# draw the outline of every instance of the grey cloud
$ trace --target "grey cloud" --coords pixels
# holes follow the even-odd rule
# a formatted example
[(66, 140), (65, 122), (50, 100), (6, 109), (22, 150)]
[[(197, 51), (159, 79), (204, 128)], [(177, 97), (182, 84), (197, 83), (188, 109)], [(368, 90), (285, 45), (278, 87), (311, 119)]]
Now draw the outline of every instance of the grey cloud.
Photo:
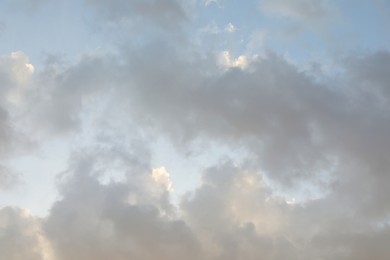
[(0, 209), (0, 257), (3, 259), (11, 259), (15, 260), (30, 259), (34, 260), (53, 259), (50, 250), (49, 243), (45, 240), (41, 226), (41, 221), (31, 216), (27, 210), (9, 207)]
[[(0, 239), (7, 238), (1, 245), (7, 246), (0, 252), (6, 257), (14, 259), (22, 259), (27, 256), (33, 259), (125, 259), (133, 257), (139, 259), (220, 259), (346, 259), (363, 259), (374, 256), (378, 259), (387, 259), (389, 255), (386, 241), (389, 235), (388, 226), (378, 228), (359, 215), (351, 215), (351, 208), (345, 207), (341, 198), (329, 197), (309, 202), (305, 205), (285, 203), (285, 200), (272, 194), (272, 189), (268, 187), (261, 174), (255, 168), (246, 166), (235, 166), (228, 161), (207, 169), (204, 173), (201, 186), (183, 198), (179, 208), (181, 213), (177, 216), (164, 214), (157, 202), (129, 201), (129, 195), (150, 189), (149, 183), (134, 179), (135, 175), (129, 176), (128, 182), (112, 182), (105, 184), (99, 183), (94, 167), (97, 162), (95, 156), (81, 158), (77, 156), (67, 178), (62, 183), (63, 187), (60, 200), (54, 204), (48, 217), (43, 220), (35, 219), (22, 210), (7, 208), (2, 209), (0, 213)], [(142, 196), (148, 196), (152, 194), (150, 190)], [(15, 233), (14, 240), (8, 238)]]
[(287, 204), (283, 198), (274, 195), (261, 174), (251, 166), (235, 166), (230, 160), (209, 168), (203, 174), (201, 187), (183, 197), (178, 209), (179, 215), (166, 215), (160, 208), (158, 201), (131, 200), (129, 195), (140, 194), (144, 189), (146, 197), (151, 194), (150, 183), (129, 176), (128, 181), (103, 184), (99, 181), (95, 166), (101, 158), (94, 153), (83, 157), (77, 156), (71, 164), (67, 178), (63, 179), (61, 197), (53, 206), (49, 215), (43, 220), (35, 219), (24, 211), (17, 209), (5, 208), (0, 211), (0, 239), (7, 238), (1, 245), (7, 246), (0, 252), (11, 259), (22, 259), (27, 256), (33, 259), (125, 259), (129, 258), (146, 259), (255, 259), (337, 259), (347, 260), (358, 259), (366, 259), (374, 256), (378, 259), (387, 259), (389, 255), (387, 240), (390, 233), (388, 226), (377, 227), (359, 215), (355, 215), (339, 198), (329, 197), (302, 204)]
[(0, 108), (0, 143), (1, 141), (0, 154), (2, 156), (4, 156), (10, 147), (11, 143), (12, 128), (10, 127), (9, 116), (7, 112)]
[(355, 86), (362, 88), (367, 94), (366, 98), (370, 98), (370, 93), (375, 95), (372, 101), (381, 103), (385, 102), (384, 106), (388, 108), (388, 103), (390, 95), (390, 91), (388, 87), (388, 82), (390, 81), (390, 77), (388, 71), (390, 67), (390, 52), (383, 50), (377, 52), (372, 55), (362, 55), (359, 57), (352, 57), (348, 58), (344, 61), (349, 72), (352, 78), (357, 85)]
[[(0, 159), (1, 161), (11, 157), (18, 153), (27, 149), (30, 144), (28, 138), (24, 136), (22, 131), (17, 126), (15, 120), (15, 116), (17, 108), (33, 71), (32, 65), (28, 63), (28, 58), (21, 52), (14, 52), (9, 55), (3, 56), (0, 57)], [(19, 181), (18, 175), (11, 170), (0, 163), (0, 190), (7, 190), (15, 186)]]
[[(269, 168), (274, 174), (280, 174), (288, 168), (299, 170), (303, 168), (313, 172), (322, 162), (327, 163), (326, 147), (315, 136), (313, 125), (320, 119), (316, 113), (325, 113), (324, 117), (332, 118), (338, 105), (343, 110), (343, 105), (340, 101), (339, 93), (333, 91), (324, 86), (318, 86), (309, 78), (279, 57), (273, 55), (252, 64), (249, 70), (232, 69), (222, 74), (206, 75), (212, 71), (218, 71), (209, 60), (199, 60), (197, 64), (187, 64), (182, 61), (173, 62), (171, 57), (175, 55), (162, 49), (159, 58), (161, 63), (153, 63), (155, 51), (139, 57), (131, 57), (136, 63), (130, 65), (133, 75), (133, 87), (130, 86), (131, 100), (136, 115), (159, 127), (172, 137), (173, 141), (180, 142), (206, 136), (222, 140), (231, 139), (244, 141), (259, 140), (257, 155), (264, 154), (263, 167)], [(332, 105), (323, 101), (331, 98), (335, 100)], [(146, 76), (152, 74), (153, 78)]]
[(350, 202), (344, 203), (342, 198), (330, 196), (319, 200), (311, 201), (303, 205), (297, 204), (288, 204), (284, 200), (273, 195), (271, 189), (263, 182), (261, 174), (250, 168), (242, 168), (225, 163), (215, 168), (210, 168), (205, 174), (202, 186), (187, 198), (183, 200), (181, 207), (185, 214), (185, 218), (201, 238), (200, 241), (206, 241), (214, 249), (212, 259), (276, 259), (366, 259), (373, 256), (379, 259), (385, 259), (390, 255), (385, 241), (389, 235), (388, 225), (377, 227), (358, 213), (351, 211)]
[[(346, 72), (343, 76), (319, 83), (307, 72), (301, 71), (282, 57), (269, 53), (265, 56), (250, 62), (245, 70), (237, 68), (220, 68), (212, 55), (206, 58), (198, 53), (158, 43), (140, 49), (123, 51), (119, 62), (112, 57), (85, 57), (79, 62), (58, 71), (50, 66), (37, 78), (34, 87), (39, 106), (27, 116), (37, 116), (34, 122), (45, 123), (43, 130), (52, 127), (57, 131), (82, 128), (81, 114), (88, 108), (86, 100), (113, 91), (113, 106), (129, 109), (123, 112), (145, 131), (170, 136), (172, 143), (188, 148), (194, 140), (227, 144), (232, 149), (244, 147), (250, 155), (248, 166), (238, 167), (231, 163), (225, 163), (209, 169), (203, 174), (203, 183), (195, 192), (184, 197), (178, 209), (171, 203), (169, 193), (150, 179), (150, 154), (139, 145), (132, 149), (133, 144), (123, 145), (124, 139), (107, 135), (98, 136), (103, 148), (75, 154), (65, 181), (60, 185), (61, 199), (55, 203), (44, 225), (44, 236), (51, 244), (59, 259), (121, 259), (131, 257), (139, 259), (155, 259), (156, 255), (170, 259), (184, 259), (190, 255), (197, 259), (362, 259), (370, 255), (380, 259), (388, 259), (389, 253), (384, 242), (389, 237), (387, 221), (390, 209), (388, 203), (389, 163), (387, 157), (390, 151), (387, 81), (388, 51), (382, 51), (359, 58), (352, 58), (342, 65)], [(304, 204), (290, 204), (275, 195), (263, 179), (262, 174), (285, 185), (304, 183), (314, 184), (328, 192), (322, 197), (308, 201)], [(99, 180), (110, 168), (124, 173), (124, 180), (103, 183)], [(119, 115), (109, 114), (111, 120)]]
[[(185, 58), (186, 50), (174, 50), (172, 46), (160, 44), (143, 47), (132, 52), (123, 52), (122, 59), (127, 59), (127, 63), (121, 64), (109, 59), (88, 57), (53, 77), (53, 89), (48, 91), (49, 102), (41, 101), (42, 111), (53, 113), (53, 117), (44, 114), (42, 118), (49, 124), (61, 127), (54, 119), (64, 122), (62, 115), (80, 120), (81, 112), (86, 108), (82, 101), (96, 94), (102, 95), (114, 89), (117, 106), (129, 107), (129, 118), (147, 129), (168, 135), (173, 143), (186, 147), (194, 140), (204, 139), (229, 144), (233, 150), (235, 146), (246, 147), (252, 160), (271, 178), (286, 186), (302, 183), (310, 183), (325, 191), (334, 192), (352, 202), (355, 196), (361, 202), (356, 207), (382, 216), (388, 210), (385, 201), (388, 193), (383, 180), (387, 178), (389, 166), (386, 156), (389, 151), (388, 134), (390, 125), (387, 114), (388, 104), (379, 106), (377, 101), (386, 97), (385, 86), (387, 74), (379, 72), (386, 70), (387, 52), (383, 51), (357, 60), (352, 60), (344, 66), (348, 71), (345, 77), (320, 84), (307, 73), (300, 71), (281, 57), (272, 54), (252, 62), (246, 70), (232, 68), (225, 71), (217, 67), (215, 59), (194, 57), (190, 51)], [(81, 126), (76, 120), (75, 125), (65, 123), (67, 127)], [(382, 93), (368, 98), (372, 91)], [(375, 66), (382, 67), (376, 71)]]
[(131, 172), (135, 164), (133, 163), (140, 155), (136, 154), (132, 155), (125, 152), (122, 169), (126, 174), (128, 181), (103, 184), (97, 178), (102, 169), (97, 168), (98, 162), (116, 154), (115, 149), (100, 153), (93, 152), (89, 155), (75, 157), (68, 176), (62, 184), (62, 199), (55, 203), (45, 224), (45, 231), (53, 247), (58, 259), (126, 259), (130, 258), (143, 259), (199, 259), (200, 250), (196, 238), (184, 221), (173, 216), (169, 212), (172, 206), (167, 204), (167, 191), (162, 191), (154, 187), (159, 184), (154, 182), (149, 174), (138, 172)]
[(59, 135), (79, 130), (81, 126), (81, 113), (90, 100), (103, 91), (108, 92), (116, 83), (112, 81), (115, 72), (110, 60), (99, 56), (93, 56), (85, 55), (79, 61), (74, 64), (69, 65), (62, 61), (55, 58), (50, 59), (43, 71), (36, 72), (32, 86), (25, 95), (24, 106), (25, 113), (22, 116), (22, 120), (28, 122), (28, 125), (33, 127), (32, 133), (34, 129), (46, 134)]
[[(187, 146), (193, 140), (212, 140), (230, 145), (231, 149), (237, 146), (246, 147), (253, 160), (268, 177), (287, 187), (296, 188), (299, 183), (314, 185), (316, 189), (340, 198), (344, 205), (363, 218), (372, 219), (384, 219), (389, 211), (386, 199), (389, 195), (387, 187), (390, 166), (387, 157), (390, 145), (388, 135), (390, 128), (388, 108), (386, 89), (387, 74), (382, 72), (386, 71), (388, 53), (384, 51), (367, 55), (344, 66), (348, 73), (342, 78), (325, 82), (320, 84), (305, 72), (286, 62), (283, 58), (272, 54), (253, 62), (244, 70), (234, 68), (220, 72), (211, 59), (192, 59), (191, 64), (179, 58), (177, 53), (169, 48), (154, 48), (140, 51), (129, 59), (129, 69), (133, 76), (124, 96), (129, 98), (133, 115), (139, 122), (150, 126), (171, 137), (172, 142)], [(159, 62), (154, 62), (158, 52)]]

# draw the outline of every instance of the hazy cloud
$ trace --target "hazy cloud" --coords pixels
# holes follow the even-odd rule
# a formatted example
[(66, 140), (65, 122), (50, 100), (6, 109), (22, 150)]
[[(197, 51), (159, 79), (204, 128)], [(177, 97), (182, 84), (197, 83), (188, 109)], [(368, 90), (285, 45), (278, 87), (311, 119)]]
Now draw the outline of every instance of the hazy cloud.
[(8, 169), (0, 164), (0, 191), (5, 190), (7, 190), (14, 187), (19, 181), (18, 177)]

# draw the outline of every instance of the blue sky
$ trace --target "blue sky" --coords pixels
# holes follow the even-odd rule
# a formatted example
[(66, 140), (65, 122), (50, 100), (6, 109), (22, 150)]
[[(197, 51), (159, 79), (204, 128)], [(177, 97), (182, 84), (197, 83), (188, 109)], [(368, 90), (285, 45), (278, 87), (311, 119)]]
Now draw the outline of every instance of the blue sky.
[(259, 259), (389, 259), (390, 251), (386, 245), (390, 234), (389, 180), (390, 166), (387, 156), (390, 152), (390, 95), (389, 88), (390, 56), (389, 1), (315, 0), (163, 0), (81, 0), (58, 1), (50, 0), (7, 0), (0, 3), (0, 259), (18, 260), (105, 259)]

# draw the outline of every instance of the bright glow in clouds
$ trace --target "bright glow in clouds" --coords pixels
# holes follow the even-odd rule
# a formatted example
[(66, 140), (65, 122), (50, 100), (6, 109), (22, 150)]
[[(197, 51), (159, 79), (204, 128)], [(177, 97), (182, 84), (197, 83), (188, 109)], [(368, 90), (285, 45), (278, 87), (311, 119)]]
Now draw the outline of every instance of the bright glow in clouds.
[(222, 64), (228, 68), (237, 67), (243, 69), (245, 69), (246, 68), (248, 64), (248, 60), (246, 56), (242, 55), (241, 55), (236, 59), (235, 59), (231, 57), (229, 52), (228, 51), (224, 51), (222, 54)]
[(0, 56), (0, 260), (119, 260), (126, 259), (149, 260), (253, 260), (313, 260), (344, 260), (390, 260), (390, 188), (390, 45), (390, 34), (385, 22), (390, 5), (386, 1), (284, 0), (251, 0), (247, 1), (215, 0), (111, 0), (53, 1), (20, 0), (0, 2), (0, 38), (3, 52)]
[(169, 177), (169, 173), (166, 171), (165, 167), (160, 167), (152, 170), (152, 178), (158, 183), (159, 183), (163, 184), (167, 191), (172, 192), (173, 190), (173, 185)]

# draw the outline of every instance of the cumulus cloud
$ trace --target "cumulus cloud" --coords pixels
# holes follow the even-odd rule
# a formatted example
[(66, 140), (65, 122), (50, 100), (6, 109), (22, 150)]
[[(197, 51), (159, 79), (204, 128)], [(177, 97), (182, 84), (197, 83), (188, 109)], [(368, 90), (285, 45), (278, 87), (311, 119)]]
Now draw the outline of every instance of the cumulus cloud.
[[(72, 163), (67, 176), (61, 183), (62, 188), (61, 199), (54, 204), (48, 217), (44, 219), (36, 219), (24, 210), (13, 208), (5, 208), (0, 211), (0, 239), (4, 240), (2, 254), (6, 257), (17, 260), (27, 256), (34, 259), (122, 259), (132, 257), (139, 259), (154, 259), (158, 257), (164, 259), (281, 259), (349, 259), (365, 259), (373, 255), (378, 259), (386, 259), (389, 254), (386, 242), (390, 234), (389, 224), (384, 224), (380, 227), (369, 222), (363, 217), (358, 215), (342, 201), (338, 205), (339, 197), (330, 197), (311, 201), (304, 204), (288, 204), (285, 199), (274, 194), (260, 172), (249, 166), (237, 166), (228, 161), (209, 168), (203, 174), (201, 186), (194, 191), (184, 196), (174, 214), (166, 215), (157, 200), (145, 200), (141, 197), (150, 195), (150, 182), (153, 178), (153, 174), (142, 181), (129, 175), (128, 181), (120, 182), (100, 183), (97, 177), (100, 173), (96, 171), (97, 158), (88, 156)], [(129, 200), (129, 198), (140, 195), (141, 200)], [(11, 232), (17, 235), (10, 241)]]
[(122, 182), (111, 182), (104, 184), (98, 181), (97, 176), (102, 174), (99, 161), (116, 154), (115, 150), (110, 150), (103, 152), (96, 152), (88, 153), (84, 156), (75, 156), (65, 179), (61, 183), (62, 199), (55, 203), (45, 224), (45, 231), (55, 250), (58, 259), (123, 259), (127, 258), (148, 259), (180, 259), (184, 258), (195, 259), (199, 257), (198, 243), (191, 230), (184, 221), (172, 215), (172, 206), (168, 199), (169, 193), (167, 189), (161, 189), (165, 184), (160, 180), (166, 180), (167, 174), (163, 168), (153, 170), (144, 167), (145, 173), (138, 167), (134, 168), (134, 160), (144, 160), (138, 153), (125, 152), (121, 169), (125, 172), (126, 180)]
[[(159, 39), (146, 39), (139, 45), (126, 42), (113, 53), (83, 55), (76, 61), (68, 63), (53, 59), (37, 68), (30, 64), (27, 55), (22, 52), (15, 52), (0, 58), (0, 160), (9, 155), (19, 128), (45, 143), (53, 138), (67, 143), (70, 135), (74, 140), (67, 169), (57, 176), (59, 195), (46, 217), (38, 218), (21, 208), (5, 207), (0, 210), (0, 258), (56, 260), (67, 259), (204, 259), (208, 260), (229, 259), (298, 259), (389, 259), (390, 253), (387, 245), (390, 235), (389, 176), (390, 132), (388, 83), (390, 66), (390, 55), (388, 49), (337, 60), (341, 74), (325, 76), (319, 81), (316, 73), (292, 64), (285, 56), (269, 51), (259, 56), (235, 55), (230, 52), (214, 52), (206, 47), (164, 36)], [(200, 185), (179, 198), (173, 199), (173, 179), (164, 167), (152, 168), (153, 151), (150, 146), (154, 139), (161, 136), (191, 160), (191, 149), (197, 149), (196, 142), (221, 146), (236, 155), (203, 168)], [(87, 6), (93, 6), (99, 18), (110, 23), (130, 22), (142, 27), (145, 22), (152, 28), (175, 31), (187, 17), (186, 1), (104, 1), (86, 0)], [(330, 1), (279, 1), (262, 1), (265, 11), (305, 23), (322, 23), (332, 15)], [(8, 189), (16, 180), (10, 170), (0, 165), (0, 190)], [(288, 196), (289, 191), (311, 188), (303, 198), (295, 200)], [(208, 145), (199, 148), (198, 153), (207, 153)], [(280, 194), (280, 186), (287, 194)]]
[(25, 209), (8, 207), (0, 209), (0, 257), (4, 259), (9, 259), (20, 260), (24, 259), (41, 260), (48, 260), (53, 259), (50, 243), (46, 240), (43, 230), (42, 232), (41, 220), (34, 217)]
[[(114, 144), (107, 152), (94, 151), (91, 156), (77, 153), (69, 171), (69, 178), (61, 188), (62, 199), (55, 203), (44, 225), (47, 237), (59, 259), (94, 259), (134, 257), (151, 260), (157, 255), (172, 259), (182, 259), (189, 250), (196, 260), (200, 255), (206, 259), (248, 259), (262, 257), (266, 259), (283, 259), (288, 255), (300, 259), (326, 258), (353, 259), (364, 241), (380, 240), (388, 235), (388, 226), (376, 227), (388, 219), (388, 203), (387, 174), (390, 167), (387, 160), (389, 123), (387, 103), (371, 102), (386, 97), (384, 86), (387, 75), (371, 68), (387, 66), (386, 51), (347, 61), (345, 68), (350, 72), (335, 85), (320, 83), (279, 56), (271, 53), (250, 62), (246, 68), (219, 69), (217, 59), (201, 59), (190, 62), (180, 58), (174, 50), (167, 49), (157, 63), (153, 51), (146, 48), (141, 52), (131, 53), (125, 64), (111, 63), (115, 68), (108, 70), (105, 62), (89, 58), (66, 69), (54, 77), (53, 91), (47, 92), (57, 104), (70, 101), (78, 103), (71, 112), (61, 108), (57, 112), (80, 116), (84, 108), (79, 102), (92, 93), (106, 91), (104, 82), (128, 82), (113, 85), (117, 92), (117, 101), (126, 103), (131, 115), (137, 123), (169, 136), (172, 141), (186, 145), (197, 139), (231, 142), (231, 147), (244, 147), (249, 153), (250, 168), (224, 164), (208, 169), (203, 178), (203, 184), (191, 195), (184, 197), (178, 209), (171, 203), (169, 194), (172, 184), (165, 169), (150, 169), (147, 156), (144, 163), (138, 164), (137, 153)], [(263, 181), (263, 175), (287, 186), (308, 183), (326, 191), (328, 195), (306, 202), (305, 206), (289, 203), (274, 194), (271, 187)], [(125, 173), (125, 181), (103, 183), (98, 180), (102, 173), (114, 166), (115, 158), (121, 158), (119, 170)], [(379, 243), (380, 257), (385, 258), (388, 250)], [(104, 78), (95, 77), (104, 71)], [(333, 235), (340, 241), (335, 245)]]

